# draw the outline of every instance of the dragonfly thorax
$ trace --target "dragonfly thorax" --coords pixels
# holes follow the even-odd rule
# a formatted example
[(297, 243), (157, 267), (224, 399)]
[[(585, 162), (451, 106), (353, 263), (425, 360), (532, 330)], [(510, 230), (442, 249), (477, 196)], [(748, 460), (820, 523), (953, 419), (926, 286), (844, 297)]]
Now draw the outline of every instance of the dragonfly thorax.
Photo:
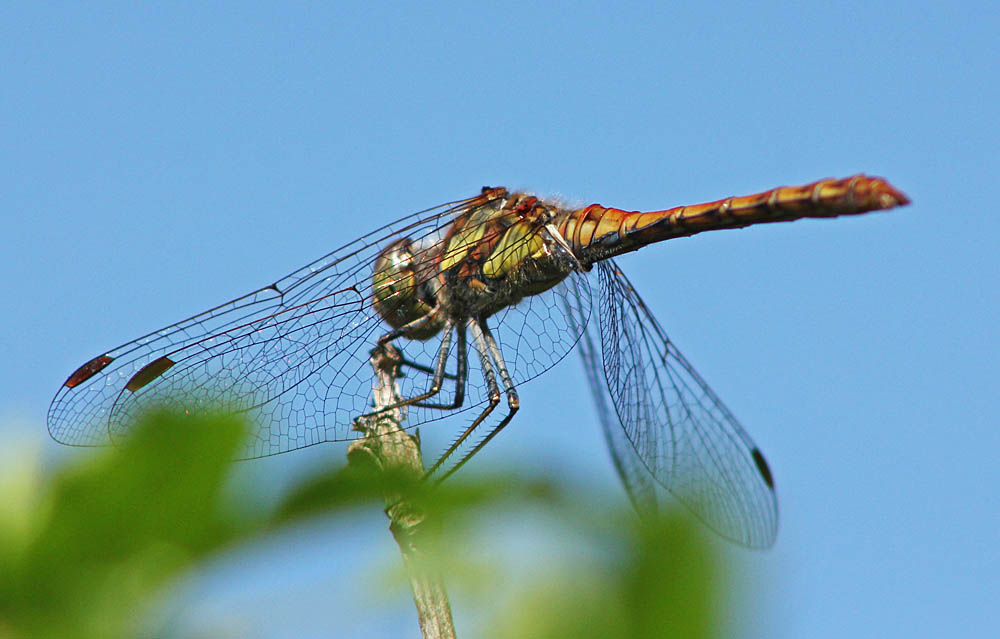
[(539, 201), (533, 196), (516, 193), (507, 198), (491, 202), (468, 212), (456, 220), (444, 242), (438, 266), (442, 277), (441, 296), (451, 316), (485, 318), (527, 297), (539, 294), (557, 285), (579, 267), (579, 262), (552, 223), (560, 211)]
[[(486, 318), (526, 297), (539, 294), (555, 286), (581, 266), (553, 223), (561, 211), (540, 202), (531, 195), (502, 193), (499, 197), (466, 210), (451, 223), (442, 237), (431, 242), (400, 239), (389, 244), (377, 255), (373, 270), (373, 296), (375, 310), (394, 329), (406, 328), (406, 336), (412, 339), (426, 340), (437, 334), (445, 325), (471, 318)], [(418, 321), (430, 315), (430, 321)]]

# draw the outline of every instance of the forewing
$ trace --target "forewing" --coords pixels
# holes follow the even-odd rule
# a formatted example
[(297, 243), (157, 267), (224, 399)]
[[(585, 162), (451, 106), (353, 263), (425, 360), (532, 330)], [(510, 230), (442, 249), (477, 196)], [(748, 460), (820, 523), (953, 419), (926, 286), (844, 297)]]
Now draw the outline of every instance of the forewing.
[[(740, 424), (667, 337), (618, 266), (610, 260), (597, 265), (600, 284), (600, 326), (604, 378), (628, 446), (611, 446), (626, 485), (637, 476), (640, 464), (661, 485), (668, 489), (701, 519), (722, 536), (751, 547), (769, 547), (775, 540), (778, 519), (777, 502), (771, 474), (761, 453)], [(629, 486), (630, 492), (647, 492), (641, 480), (638, 486)]]
[(252, 413), (259, 428), (256, 438), (247, 445), (246, 457), (270, 455), (316, 443), (351, 438), (351, 420), (370, 409), (370, 374), (363, 370), (368, 364), (368, 351), (386, 328), (372, 306), (371, 269), (378, 252), (397, 237), (409, 237), (429, 243), (437, 242), (456, 214), (480, 197), (414, 213), (333, 251), (270, 285), (102, 353), (72, 373), (57, 392), (48, 412), (48, 427), (54, 439), (69, 445), (105, 445), (123, 435), (136, 412), (161, 401), (182, 401), (185, 409), (209, 404)]

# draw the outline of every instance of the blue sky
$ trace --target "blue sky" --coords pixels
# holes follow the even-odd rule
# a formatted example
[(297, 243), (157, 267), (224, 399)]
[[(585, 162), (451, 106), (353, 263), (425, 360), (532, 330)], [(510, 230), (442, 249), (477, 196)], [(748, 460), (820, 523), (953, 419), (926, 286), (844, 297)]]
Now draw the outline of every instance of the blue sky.
[[(678, 6), (559, 4), (365, 6), (334, 3), (55, 7), (28, 2), (9, 7), (0, 29), (0, 219), (5, 245), (0, 257), (6, 312), (0, 316), (0, 414), (9, 450), (34, 443), (53, 457), (60, 447), (44, 438), (48, 400), (72, 369), (104, 349), (257, 287), (398, 216), (496, 184), (627, 209), (661, 208), (864, 171), (888, 177), (915, 202), (900, 212), (708, 234), (645, 249), (620, 261), (672, 338), (744, 423), (768, 457), (777, 480), (782, 515), (777, 545), (766, 554), (732, 550), (745, 591), (731, 629), (736, 636), (802, 637), (984, 635), (994, 631), (1000, 591), (998, 429), (998, 218), (995, 210), (1000, 89), (997, 8), (987, 3), (791, 3)], [(185, 586), (193, 619), (232, 616), (260, 636), (413, 634), (415, 621), (404, 591), (387, 619), (351, 610), (352, 585), (341, 579), (374, 557), (391, 567), (391, 541), (376, 516), (352, 525), (319, 525), (219, 562)], [(519, 417), (474, 463), (484, 466), (542, 467), (618, 490), (577, 361), (570, 359), (523, 390)], [(343, 446), (326, 445), (246, 465), (270, 486), (305, 468), (343, 460)], [(528, 553), (515, 543), (490, 552)]]

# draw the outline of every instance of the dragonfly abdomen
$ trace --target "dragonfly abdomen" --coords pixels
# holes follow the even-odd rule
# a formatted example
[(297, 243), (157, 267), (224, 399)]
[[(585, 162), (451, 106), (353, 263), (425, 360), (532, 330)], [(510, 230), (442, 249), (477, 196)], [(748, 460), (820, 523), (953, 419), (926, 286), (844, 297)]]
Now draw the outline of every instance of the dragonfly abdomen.
[(907, 204), (909, 199), (883, 179), (861, 174), (841, 179), (825, 179), (801, 186), (781, 187), (746, 196), (731, 197), (711, 202), (650, 212), (627, 211), (594, 205), (573, 212), (561, 221), (559, 229), (581, 261), (588, 264), (638, 249), (652, 243), (712, 230), (741, 228), (755, 224), (860, 214)]

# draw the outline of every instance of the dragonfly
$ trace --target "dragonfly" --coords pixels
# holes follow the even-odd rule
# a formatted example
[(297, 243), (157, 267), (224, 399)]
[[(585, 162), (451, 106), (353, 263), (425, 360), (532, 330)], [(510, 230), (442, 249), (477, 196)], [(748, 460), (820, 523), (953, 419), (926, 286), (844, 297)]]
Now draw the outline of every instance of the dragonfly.
[(588, 384), (616, 469), (632, 502), (641, 510), (655, 508), (658, 490), (667, 489), (709, 527), (726, 538), (748, 547), (770, 547), (777, 534), (778, 510), (774, 479), (765, 458), (744, 428), (677, 349), (617, 263), (617, 257), (658, 242), (712, 230), (741, 228), (754, 224), (861, 214), (909, 204), (908, 198), (882, 178), (861, 174), (658, 211), (641, 212), (591, 205), (577, 209), (502, 187), (484, 187), (478, 195), (414, 213), (384, 226), (259, 289), (96, 355), (70, 374), (52, 400), (47, 421), (51, 437), (66, 445), (93, 446), (120, 443), (143, 411), (162, 404), (189, 412), (218, 407), (247, 415), (254, 426), (240, 458), (264, 457), (321, 443), (356, 439), (355, 419), (374, 413), (371, 356), (379, 348), (394, 348), (401, 360), (399, 401), (378, 410), (403, 410), (407, 429), (437, 421), (457, 421), (457, 435), (427, 473), (447, 476), (478, 452), (510, 422), (520, 406), (517, 388), (552, 368), (575, 347), (581, 354)]

